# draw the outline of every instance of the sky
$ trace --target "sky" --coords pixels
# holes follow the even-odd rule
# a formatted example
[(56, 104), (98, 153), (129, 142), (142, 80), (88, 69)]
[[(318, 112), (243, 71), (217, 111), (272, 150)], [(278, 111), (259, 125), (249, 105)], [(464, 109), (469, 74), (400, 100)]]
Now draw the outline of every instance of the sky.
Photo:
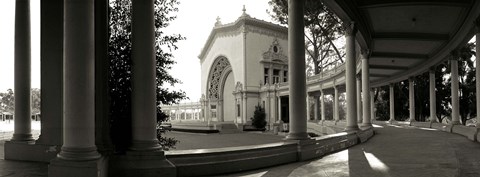
[[(172, 52), (177, 62), (173, 67), (170, 73), (176, 78), (180, 79), (184, 83), (176, 85), (173, 89), (185, 91), (190, 100), (184, 102), (193, 102), (198, 101), (201, 96), (200, 79), (200, 62), (197, 56), (199, 55), (213, 27), (217, 17), (220, 17), (223, 24), (234, 22), (242, 13), (243, 5), (245, 5), (247, 14), (255, 18), (272, 22), (271, 18), (265, 10), (269, 9), (268, 0), (180, 0), (179, 10), (176, 14), (178, 18), (164, 31), (168, 34), (180, 34), (186, 38), (186, 40), (178, 42), (179, 49)], [(15, 0), (1, 0), (0, 5), (0, 21), (1, 25), (0, 32), (0, 92), (4, 92), (9, 88), (13, 89), (14, 81), (14, 26)], [(40, 88), (40, 7), (40, 0), (31, 0), (31, 10), (32, 54), (31, 58), (32, 62), (32, 88)]]

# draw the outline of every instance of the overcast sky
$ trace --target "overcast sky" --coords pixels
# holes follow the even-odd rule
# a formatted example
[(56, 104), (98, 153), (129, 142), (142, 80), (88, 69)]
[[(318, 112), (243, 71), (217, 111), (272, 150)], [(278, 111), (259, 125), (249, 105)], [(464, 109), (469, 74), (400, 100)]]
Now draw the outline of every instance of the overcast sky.
[[(179, 0), (180, 2), (177, 18), (166, 31), (168, 33), (179, 33), (188, 39), (178, 43), (179, 50), (173, 52), (177, 63), (171, 71), (171, 74), (182, 81), (183, 83), (176, 86), (175, 89), (180, 89), (186, 92), (191, 101), (196, 101), (201, 97), (200, 88), (200, 63), (197, 57), (213, 27), (217, 17), (220, 17), (223, 24), (235, 21), (242, 13), (243, 4), (246, 6), (246, 12), (253, 17), (271, 22), (270, 16), (265, 12), (268, 8), (268, 0)], [(0, 21), (1, 25), (0, 32), (0, 92), (13, 88), (14, 82), (14, 73), (13, 69), (14, 63), (14, 18), (15, 0), (1, 0), (0, 5)], [(40, 0), (31, 0), (32, 60), (32, 88), (40, 88), (40, 69), (39, 65), (40, 55), (40, 43), (39, 39), (40, 31), (40, 13), (39, 4)]]

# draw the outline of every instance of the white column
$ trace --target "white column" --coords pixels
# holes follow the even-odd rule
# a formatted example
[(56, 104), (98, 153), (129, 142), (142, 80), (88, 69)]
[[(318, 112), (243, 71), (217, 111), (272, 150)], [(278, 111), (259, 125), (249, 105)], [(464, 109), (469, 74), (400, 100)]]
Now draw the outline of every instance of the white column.
[(95, 123), (94, 80), (95, 58), (94, 54), (95, 50), (94, 39), (94, 0), (79, 1), (73, 0), (65, 0), (64, 29), (64, 109), (64, 131), (63, 144), (61, 151), (58, 155), (59, 159), (78, 161), (93, 160), (101, 157), (97, 150), (95, 143)]
[(320, 120), (319, 117), (319, 109), (320, 99), (319, 101), (320, 97), (318, 96), (314, 96), (314, 119), (315, 121), (319, 121)]
[(376, 119), (375, 110), (374, 95), (374, 89), (372, 88), (370, 92), (370, 108), (371, 118), (371, 122), (375, 121)]
[(130, 150), (137, 151), (155, 151), (161, 149), (156, 136), (156, 74), (155, 49), (154, 45), (155, 41), (154, 28), (154, 0), (132, 0), (132, 84), (132, 142)]
[(325, 116), (326, 118), (325, 113), (325, 106), (324, 101), (325, 103), (325, 97), (324, 92), (325, 91), (321, 90), (320, 102), (321, 114), (321, 121), (325, 121)]
[(354, 130), (358, 130), (357, 119), (357, 110), (356, 103), (357, 99), (355, 90), (356, 88), (355, 78), (356, 68), (356, 60), (355, 55), (356, 57), (355, 44), (355, 38), (357, 30), (354, 22), (344, 22), (345, 27), (346, 45), (346, 57), (345, 61), (346, 71), (346, 90), (347, 112), (346, 116), (347, 122), (346, 130), (349, 131)]
[(394, 102), (395, 104), (394, 97), (394, 85), (392, 82), (389, 86), (389, 95), (390, 109), (389, 107), (390, 111), (389, 110), (390, 114), (390, 120), (388, 121), (392, 122), (395, 121)]
[(367, 51), (362, 51), (362, 81), (363, 99), (363, 126), (372, 126), (371, 121), (373, 117), (372, 115), (371, 117), (371, 99), (370, 94), (371, 96), (370, 90), (369, 69), (369, 51), (365, 50)]
[(451, 90), (452, 110), (452, 121), (451, 123), (455, 125), (456, 124), (460, 124), (459, 117), (459, 89), (458, 70), (458, 62), (456, 52), (451, 52), (453, 53), (450, 59), (451, 65)]
[(306, 113), (306, 104), (305, 100), (306, 96), (306, 85), (305, 62), (305, 53), (304, 30), (304, 13), (303, 15), (305, 0), (288, 0), (288, 49), (289, 59), (288, 63), (289, 77), (289, 114), (289, 122), (290, 130), (285, 139), (294, 140), (308, 139)]
[(435, 69), (434, 67), (429, 70), (429, 87), (430, 105), (430, 120), (432, 123), (437, 122), (436, 109), (436, 101), (435, 84)]
[(414, 86), (414, 79), (415, 78), (411, 77), (408, 79), (409, 83), (409, 114), (410, 116), (409, 120), (410, 122), (415, 121), (415, 103)]
[[(479, 46), (480, 40), (480, 19), (476, 19), (478, 20), (475, 20), (476, 32), (476, 72), (476, 78), (480, 78), (480, 44)], [(477, 119), (476, 117), (477, 123), (476, 127), (479, 128), (480, 128), (480, 86), (480, 79), (476, 79), (476, 101)]]
[(358, 123), (362, 123), (362, 115), (363, 117), (362, 108), (362, 82), (361, 77), (362, 76), (358, 75), (356, 77), (356, 98), (357, 116), (357, 121)]
[(337, 123), (340, 120), (339, 115), (339, 95), (338, 86), (334, 86), (334, 100), (333, 113), (334, 119)]
[(281, 97), (279, 96), (276, 98), (278, 99), (277, 104), (278, 108), (277, 106), (278, 112), (276, 122), (279, 122), (281, 119)]
[(307, 119), (306, 117), (307, 121), (309, 121), (311, 118), (310, 113), (311, 109), (310, 111), (310, 96), (309, 98), (308, 94), (307, 92), (306, 103), (306, 111), (307, 109), (306, 114)]
[(11, 142), (32, 142), (33, 140), (31, 132), (31, 106), (30, 102), (31, 88), (31, 48), (30, 44), (31, 39), (30, 34), (30, 0), (16, 0), (15, 11), (15, 26), (14, 49), (14, 91), (15, 100), (14, 105), (15, 109), (14, 114), (14, 133)]

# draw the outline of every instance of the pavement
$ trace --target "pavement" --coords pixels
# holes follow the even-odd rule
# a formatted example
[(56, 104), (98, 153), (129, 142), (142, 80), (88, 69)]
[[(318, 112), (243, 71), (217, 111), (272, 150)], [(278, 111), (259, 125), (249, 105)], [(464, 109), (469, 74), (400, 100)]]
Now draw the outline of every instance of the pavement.
[[(473, 142), (460, 135), (452, 134), (431, 129), (423, 129), (406, 126), (398, 126), (384, 125), (375, 127), (376, 134), (373, 138), (363, 144), (310, 161), (293, 163), (280, 166), (233, 174), (221, 175), (227, 177), (306, 177), (310, 176), (315, 177), (407, 177), (411, 176), (418, 177), (480, 177), (480, 143)], [(175, 132), (168, 132), (167, 136), (176, 138), (181, 141), (177, 146), (177, 150), (196, 148), (207, 148), (224, 147), (274, 142), (280, 141), (284, 137), (267, 133), (255, 133), (251, 132), (234, 134), (195, 134)], [(0, 177), (46, 176), (49, 164), (0, 160)], [(3, 141), (0, 141), (0, 158), (3, 159)]]

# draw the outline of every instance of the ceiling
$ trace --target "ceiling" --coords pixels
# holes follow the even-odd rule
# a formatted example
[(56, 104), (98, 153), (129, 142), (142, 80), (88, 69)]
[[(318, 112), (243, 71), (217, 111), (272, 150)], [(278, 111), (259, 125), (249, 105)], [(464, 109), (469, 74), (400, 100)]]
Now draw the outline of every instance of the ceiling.
[(403, 80), (409, 77), (424, 73), (431, 67), (436, 65), (448, 57), (451, 52), (460, 46), (466, 44), (474, 34), (474, 22), (480, 13), (480, 1), (472, 0), (322, 0), (325, 4), (345, 22), (354, 21), (359, 31), (356, 38), (362, 49), (370, 49), (370, 79), (373, 87), (379, 86)]

